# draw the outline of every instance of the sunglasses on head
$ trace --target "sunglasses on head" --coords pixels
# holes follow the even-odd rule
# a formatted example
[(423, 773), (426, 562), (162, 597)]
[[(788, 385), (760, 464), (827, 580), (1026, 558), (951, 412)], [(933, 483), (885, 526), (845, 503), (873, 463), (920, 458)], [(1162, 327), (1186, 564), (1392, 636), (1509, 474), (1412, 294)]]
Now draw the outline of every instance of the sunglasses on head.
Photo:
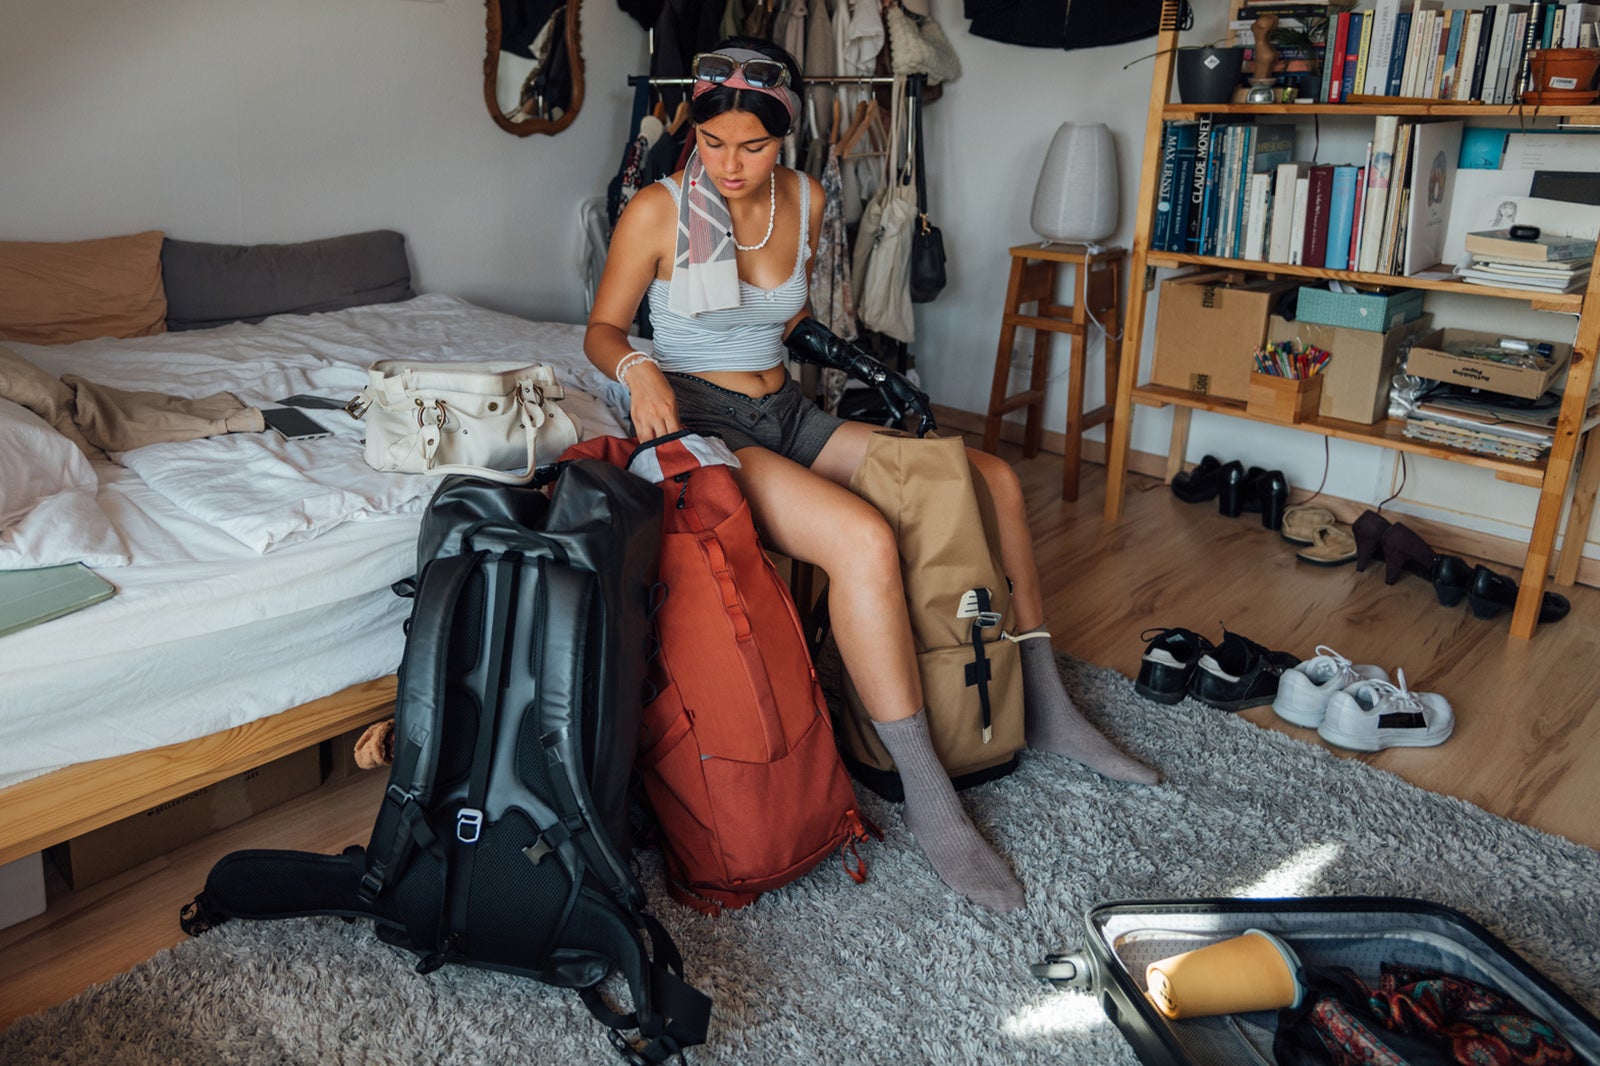
[(738, 60), (719, 53), (701, 53), (694, 56), (691, 65), (691, 72), (694, 79), (719, 84), (725, 82), (737, 72), (742, 72), (745, 80), (753, 88), (764, 89), (780, 87), (789, 84), (789, 70), (785, 64), (776, 60), (764, 58)]

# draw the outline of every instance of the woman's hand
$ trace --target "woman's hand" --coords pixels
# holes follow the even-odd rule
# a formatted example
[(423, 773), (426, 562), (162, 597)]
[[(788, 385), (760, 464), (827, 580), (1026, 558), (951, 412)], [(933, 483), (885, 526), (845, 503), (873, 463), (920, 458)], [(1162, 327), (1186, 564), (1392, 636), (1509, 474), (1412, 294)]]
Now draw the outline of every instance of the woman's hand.
[(630, 391), (630, 415), (636, 439), (643, 442), (675, 432), (681, 428), (674, 394), (664, 374), (653, 364), (641, 361), (628, 370), (627, 385)]

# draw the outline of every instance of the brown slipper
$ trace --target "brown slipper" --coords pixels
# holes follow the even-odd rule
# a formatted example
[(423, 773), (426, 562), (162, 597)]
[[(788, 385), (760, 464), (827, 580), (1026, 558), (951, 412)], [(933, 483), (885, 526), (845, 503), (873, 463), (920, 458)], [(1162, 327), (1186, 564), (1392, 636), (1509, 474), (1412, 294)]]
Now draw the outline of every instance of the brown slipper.
[(1331, 567), (1353, 562), (1356, 557), (1356, 545), (1354, 537), (1349, 527), (1338, 523), (1331, 523), (1316, 528), (1312, 533), (1312, 545), (1296, 553), (1298, 558), (1314, 565)]
[(1336, 516), (1328, 509), (1319, 505), (1300, 504), (1288, 507), (1284, 510), (1280, 534), (1284, 539), (1293, 543), (1306, 544), (1314, 544), (1313, 534), (1317, 528), (1336, 524)]

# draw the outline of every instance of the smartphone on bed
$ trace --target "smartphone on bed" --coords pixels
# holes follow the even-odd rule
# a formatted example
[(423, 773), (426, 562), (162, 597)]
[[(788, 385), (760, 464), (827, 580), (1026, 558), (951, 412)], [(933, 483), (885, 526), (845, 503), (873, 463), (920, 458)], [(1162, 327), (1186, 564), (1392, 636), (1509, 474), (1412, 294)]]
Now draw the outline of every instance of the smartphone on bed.
[(287, 440), (304, 440), (317, 439), (331, 436), (333, 432), (298, 409), (284, 407), (263, 409), (262, 414), (266, 425), (276, 431)]

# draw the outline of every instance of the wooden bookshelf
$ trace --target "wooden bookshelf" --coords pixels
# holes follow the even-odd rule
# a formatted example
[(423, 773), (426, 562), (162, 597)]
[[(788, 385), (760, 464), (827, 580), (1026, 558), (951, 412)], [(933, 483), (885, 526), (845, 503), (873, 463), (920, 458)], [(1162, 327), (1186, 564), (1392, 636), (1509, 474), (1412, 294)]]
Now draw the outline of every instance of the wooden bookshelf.
[(1147, 265), (1163, 267), (1198, 266), (1226, 269), (1241, 269), (1268, 277), (1298, 277), (1317, 280), (1335, 279), (1360, 284), (1454, 292), (1461, 295), (1505, 298), (1528, 303), (1534, 310), (1580, 314), (1583, 306), (1585, 293), (1542, 293), (1524, 289), (1474, 285), (1452, 279), (1438, 279), (1329, 269), (1318, 267), (1150, 250), (1146, 255)]
[[(1343, 103), (1185, 105), (1170, 102), (1182, 5), (1176, 0), (1164, 0), (1147, 118), (1130, 273), (1135, 280), (1126, 308), (1124, 352), (1117, 378), (1107, 456), (1106, 520), (1114, 522), (1122, 517), (1133, 406), (1170, 407), (1176, 410), (1167, 467), (1169, 478), (1183, 468), (1189, 423), (1194, 412), (1260, 421), (1241, 403), (1138, 382), (1146, 317), (1159, 268), (1225, 268), (1261, 277), (1299, 277), (1418, 289), (1521, 302), (1538, 311), (1577, 315), (1578, 324), (1565, 392), (1551, 448), (1541, 462), (1531, 463), (1459, 450), (1404, 436), (1403, 424), (1389, 419), (1372, 426), (1321, 418), (1295, 424), (1289, 428), (1480, 468), (1503, 480), (1536, 488), (1539, 497), (1510, 628), (1513, 637), (1532, 637), (1554, 556), (1554, 544), (1569, 488), (1577, 481), (1567, 535), (1572, 561), (1579, 554), (1600, 482), (1600, 447), (1588, 451), (1581, 478), (1577, 470), (1600, 330), (1600, 274), (1593, 266), (1585, 292), (1552, 295), (1520, 289), (1471, 285), (1452, 279), (1410, 277), (1150, 250), (1165, 121), (1202, 115), (1325, 116), (1369, 121), (1377, 115), (1468, 118), (1489, 123), (1555, 118), (1600, 127), (1600, 106), (1540, 107), (1410, 99), (1362, 97)], [(1565, 556), (1557, 578), (1569, 585), (1576, 567)]]

